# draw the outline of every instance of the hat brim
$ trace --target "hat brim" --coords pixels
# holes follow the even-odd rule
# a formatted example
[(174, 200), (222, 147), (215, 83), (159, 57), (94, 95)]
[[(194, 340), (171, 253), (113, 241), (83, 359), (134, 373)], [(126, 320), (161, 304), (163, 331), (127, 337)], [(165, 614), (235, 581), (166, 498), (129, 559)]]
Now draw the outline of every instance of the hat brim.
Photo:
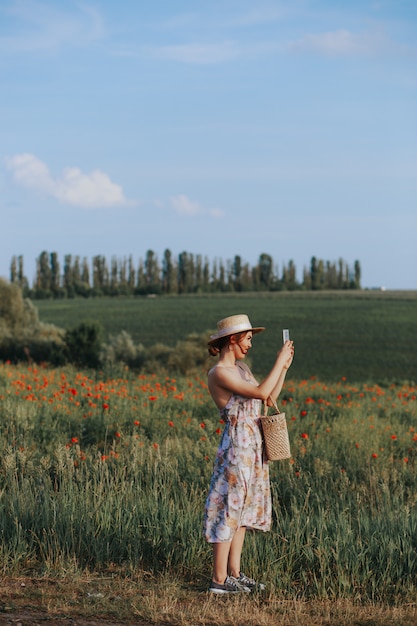
[(252, 334), (256, 334), (264, 331), (266, 327), (254, 327), (245, 329), (237, 330), (233, 330), (219, 334), (211, 335), (207, 345), (211, 345), (220, 339), (233, 335), (248, 332), (252, 332)]

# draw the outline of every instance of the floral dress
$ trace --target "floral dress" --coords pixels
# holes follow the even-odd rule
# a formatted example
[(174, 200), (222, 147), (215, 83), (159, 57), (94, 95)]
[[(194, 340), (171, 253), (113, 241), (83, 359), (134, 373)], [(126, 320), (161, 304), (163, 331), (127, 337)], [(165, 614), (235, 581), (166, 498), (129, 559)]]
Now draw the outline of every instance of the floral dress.
[(259, 418), (262, 404), (261, 400), (232, 395), (220, 414), (226, 423), (219, 445), (205, 508), (204, 523), (205, 538), (209, 543), (230, 542), (238, 528), (243, 527), (256, 530), (269, 531), (271, 526), (271, 500), (268, 463), (263, 453), (263, 446)]

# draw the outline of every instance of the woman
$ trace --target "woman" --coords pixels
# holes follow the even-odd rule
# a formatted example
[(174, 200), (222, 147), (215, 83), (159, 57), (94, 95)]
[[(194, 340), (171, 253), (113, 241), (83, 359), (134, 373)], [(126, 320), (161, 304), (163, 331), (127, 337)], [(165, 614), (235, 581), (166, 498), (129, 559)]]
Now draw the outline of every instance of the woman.
[(257, 382), (246, 364), (241, 362), (251, 347), (252, 335), (264, 331), (264, 327), (252, 327), (247, 315), (234, 315), (219, 321), (216, 334), (211, 336), (208, 343), (210, 355), (219, 355), (218, 363), (208, 372), (208, 387), (211, 395), (226, 423), (217, 454), (205, 508), (204, 527), (206, 540), (213, 545), (213, 575), (209, 591), (218, 594), (245, 592), (266, 588), (263, 584), (256, 582), (241, 572), (240, 563), (246, 528), (268, 531), (271, 525), (271, 501), (268, 463), (264, 455), (259, 420), (263, 401), (271, 405), (281, 391), (287, 371), (292, 362), (294, 352), (293, 341), (288, 341), (281, 347), (271, 371), (261, 383)]

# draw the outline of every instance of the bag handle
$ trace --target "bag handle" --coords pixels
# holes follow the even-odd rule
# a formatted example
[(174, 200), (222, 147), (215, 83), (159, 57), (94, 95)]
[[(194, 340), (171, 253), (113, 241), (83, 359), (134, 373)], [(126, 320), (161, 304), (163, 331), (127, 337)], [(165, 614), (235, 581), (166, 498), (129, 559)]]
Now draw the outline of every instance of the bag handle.
[[(271, 400), (273, 408), (275, 408), (276, 411), (279, 415), (280, 411), (276, 402), (270, 395), (268, 399), (269, 400)], [(267, 400), (265, 400), (263, 401), (264, 405), (264, 416), (267, 416), (268, 411), (268, 407)]]

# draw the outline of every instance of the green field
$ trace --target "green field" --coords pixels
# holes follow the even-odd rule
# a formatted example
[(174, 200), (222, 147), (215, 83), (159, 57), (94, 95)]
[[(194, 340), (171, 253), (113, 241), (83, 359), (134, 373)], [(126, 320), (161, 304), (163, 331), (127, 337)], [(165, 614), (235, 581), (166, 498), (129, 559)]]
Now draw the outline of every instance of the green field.
[[(158, 372), (143, 376), (119, 368), (112, 378), (72, 368), (0, 364), (0, 555), (3, 575), (35, 573), (45, 580), (68, 575), (103, 573), (133, 580), (142, 572), (151, 573), (157, 579), (164, 575), (203, 597), (211, 576), (211, 550), (202, 536), (203, 509), (219, 439), (224, 427), (209, 395), (204, 374), (170, 377)], [(268, 583), (268, 592), (260, 600), (270, 614), (262, 619), (234, 620), (185, 620), (180, 623), (257, 626), (284, 623), (277, 619), (277, 601), (348, 601), (351, 607), (379, 603), (396, 606), (415, 605), (417, 566), (416, 536), (417, 442), (417, 385), (353, 385), (346, 381), (328, 383), (288, 379), (280, 403), (287, 416), (292, 456), (290, 460), (270, 464), (274, 514), (272, 533), (249, 533), (244, 550), (244, 570)], [(126, 601), (119, 597), (107, 610), (126, 611), (144, 616), (147, 608), (142, 594)], [(244, 610), (257, 611), (256, 596)], [(314, 623), (293, 619), (285, 624)], [(169, 612), (175, 613), (175, 598)], [(378, 623), (354, 621), (348, 624)], [(172, 619), (164, 624), (180, 624)]]
[[(271, 534), (249, 534), (244, 550), (243, 570), (267, 583), (267, 593), (227, 605), (206, 597), (212, 562), (211, 550), (202, 537), (202, 515), (214, 459), (223, 426), (207, 390), (205, 366), (185, 375), (160, 369), (146, 373), (116, 365), (102, 371), (85, 370), (69, 365), (55, 368), (31, 363), (0, 363), (0, 555), (3, 576), (17, 578), (39, 576), (45, 587), (62, 578), (66, 584), (52, 602), (62, 599), (60, 612), (79, 611), (103, 617), (124, 617), (132, 623), (179, 624), (273, 626), (278, 623), (327, 625), (394, 624), (405, 626), (414, 623), (417, 568), (417, 402), (417, 353), (415, 346), (417, 323), (417, 293), (360, 292), (343, 294), (334, 292), (47, 301), (37, 301), (40, 320), (68, 329), (88, 320), (99, 320), (108, 336), (124, 330), (147, 348), (158, 342), (173, 346), (193, 332), (204, 337), (214, 330), (219, 317), (246, 311), (255, 325), (265, 325), (268, 331), (255, 336), (251, 367), (260, 375), (270, 367), (284, 327), (290, 328), (297, 354), (279, 401), (287, 416), (292, 459), (270, 464), (274, 525)], [(85, 590), (75, 590), (71, 581), (84, 579)], [(9, 589), (3, 594), (9, 605), (17, 602)], [(392, 617), (379, 620), (377, 616), (392, 610)], [(323, 614), (315, 620), (316, 602)], [(293, 613), (281, 618), (283, 609)]]
[(352, 381), (417, 381), (417, 352), (415, 345), (417, 334), (417, 292), (353, 292), (295, 292), (236, 294), (221, 294), (148, 298), (109, 298), (35, 301), (41, 321), (52, 323), (63, 328), (70, 328), (86, 320), (98, 320), (103, 326), (107, 335), (127, 331), (135, 341), (149, 347), (158, 342), (172, 346), (192, 333), (209, 333), (214, 331), (218, 319), (236, 313), (247, 313), (254, 325), (265, 325), (268, 331), (256, 337), (251, 358), (253, 370), (259, 375), (264, 374), (272, 364), (276, 350), (281, 343), (281, 329), (288, 326), (296, 347), (296, 356), (291, 372), (292, 377), (299, 379), (315, 376), (323, 380), (335, 380), (345, 377)]

